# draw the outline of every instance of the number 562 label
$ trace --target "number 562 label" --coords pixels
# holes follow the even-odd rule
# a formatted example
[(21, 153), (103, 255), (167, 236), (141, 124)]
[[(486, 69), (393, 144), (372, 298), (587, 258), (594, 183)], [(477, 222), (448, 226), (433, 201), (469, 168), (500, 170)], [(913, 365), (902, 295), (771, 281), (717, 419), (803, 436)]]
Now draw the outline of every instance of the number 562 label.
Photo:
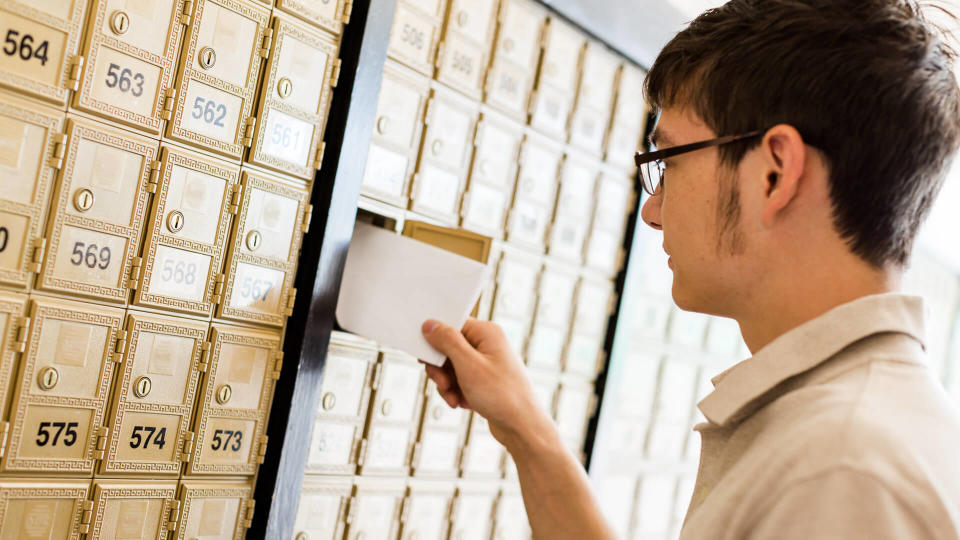
[(191, 80), (187, 89), (180, 120), (182, 128), (223, 142), (227, 144), (236, 144), (243, 102), (241, 98), (196, 81)]

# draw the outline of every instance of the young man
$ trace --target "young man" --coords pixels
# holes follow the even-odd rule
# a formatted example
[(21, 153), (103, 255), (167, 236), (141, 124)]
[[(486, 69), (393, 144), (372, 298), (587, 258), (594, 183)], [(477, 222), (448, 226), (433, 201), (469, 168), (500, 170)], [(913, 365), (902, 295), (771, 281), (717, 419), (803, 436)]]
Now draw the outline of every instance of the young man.
[[(960, 416), (924, 365), (922, 301), (896, 293), (918, 228), (935, 198), (960, 140), (960, 91), (953, 73), (953, 54), (912, 0), (734, 0), (700, 16), (666, 46), (649, 73), (646, 91), (660, 115), (652, 140), (661, 152), (638, 156), (644, 188), (652, 193), (641, 210), (644, 222), (662, 232), (673, 276), (672, 296), (680, 308), (736, 319), (753, 356), (714, 378), (715, 390), (698, 405), (709, 422), (697, 426), (703, 445), (697, 482), (681, 535), (685, 539), (929, 538), (956, 539), (960, 534)], [(451, 359), (445, 369), (426, 368), (450, 406), (470, 407), (489, 420), (491, 431), (510, 451), (517, 465), (528, 515), (536, 538), (590, 539), (612, 537), (592, 496), (583, 469), (563, 447), (547, 413), (538, 407), (520, 360), (495, 324), (471, 321), (461, 331), (429, 320), (422, 327), (427, 340)]]

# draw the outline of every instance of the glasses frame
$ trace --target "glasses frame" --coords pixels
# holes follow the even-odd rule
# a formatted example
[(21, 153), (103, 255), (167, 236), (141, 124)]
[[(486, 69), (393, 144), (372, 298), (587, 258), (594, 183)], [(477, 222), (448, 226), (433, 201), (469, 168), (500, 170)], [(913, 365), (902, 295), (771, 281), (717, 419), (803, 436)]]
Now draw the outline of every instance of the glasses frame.
[(662, 183), (662, 166), (658, 164), (658, 168), (661, 172), (661, 180), (654, 191), (651, 191), (643, 180), (643, 172), (644, 166), (654, 162), (662, 163), (662, 160), (705, 148), (724, 145), (764, 135), (770, 129), (764, 129), (737, 135), (731, 135), (667, 148), (648, 152), (636, 152), (635, 157), (635, 163), (640, 171), (642, 189), (651, 196), (655, 195)]

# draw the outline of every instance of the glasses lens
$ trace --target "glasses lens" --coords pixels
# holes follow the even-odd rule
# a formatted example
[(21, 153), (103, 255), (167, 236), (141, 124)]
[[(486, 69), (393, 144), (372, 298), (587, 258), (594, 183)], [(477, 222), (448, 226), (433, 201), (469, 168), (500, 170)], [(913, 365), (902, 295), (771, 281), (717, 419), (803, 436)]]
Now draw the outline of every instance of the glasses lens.
[(662, 169), (660, 166), (658, 161), (652, 161), (642, 165), (640, 168), (642, 188), (651, 196), (655, 194), (660, 185), (662, 177)]

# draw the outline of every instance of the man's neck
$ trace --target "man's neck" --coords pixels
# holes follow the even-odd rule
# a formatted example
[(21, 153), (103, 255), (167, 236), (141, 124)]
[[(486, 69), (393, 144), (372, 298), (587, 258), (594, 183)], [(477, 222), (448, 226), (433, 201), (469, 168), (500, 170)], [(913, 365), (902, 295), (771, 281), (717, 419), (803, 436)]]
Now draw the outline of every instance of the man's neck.
[(894, 292), (900, 289), (902, 271), (898, 269), (877, 269), (857, 261), (846, 265), (815, 265), (801, 273), (781, 274), (769, 283), (765, 293), (751, 295), (753, 301), (737, 318), (743, 337), (752, 355), (780, 336), (801, 325), (820, 316), (834, 308), (865, 296)]

